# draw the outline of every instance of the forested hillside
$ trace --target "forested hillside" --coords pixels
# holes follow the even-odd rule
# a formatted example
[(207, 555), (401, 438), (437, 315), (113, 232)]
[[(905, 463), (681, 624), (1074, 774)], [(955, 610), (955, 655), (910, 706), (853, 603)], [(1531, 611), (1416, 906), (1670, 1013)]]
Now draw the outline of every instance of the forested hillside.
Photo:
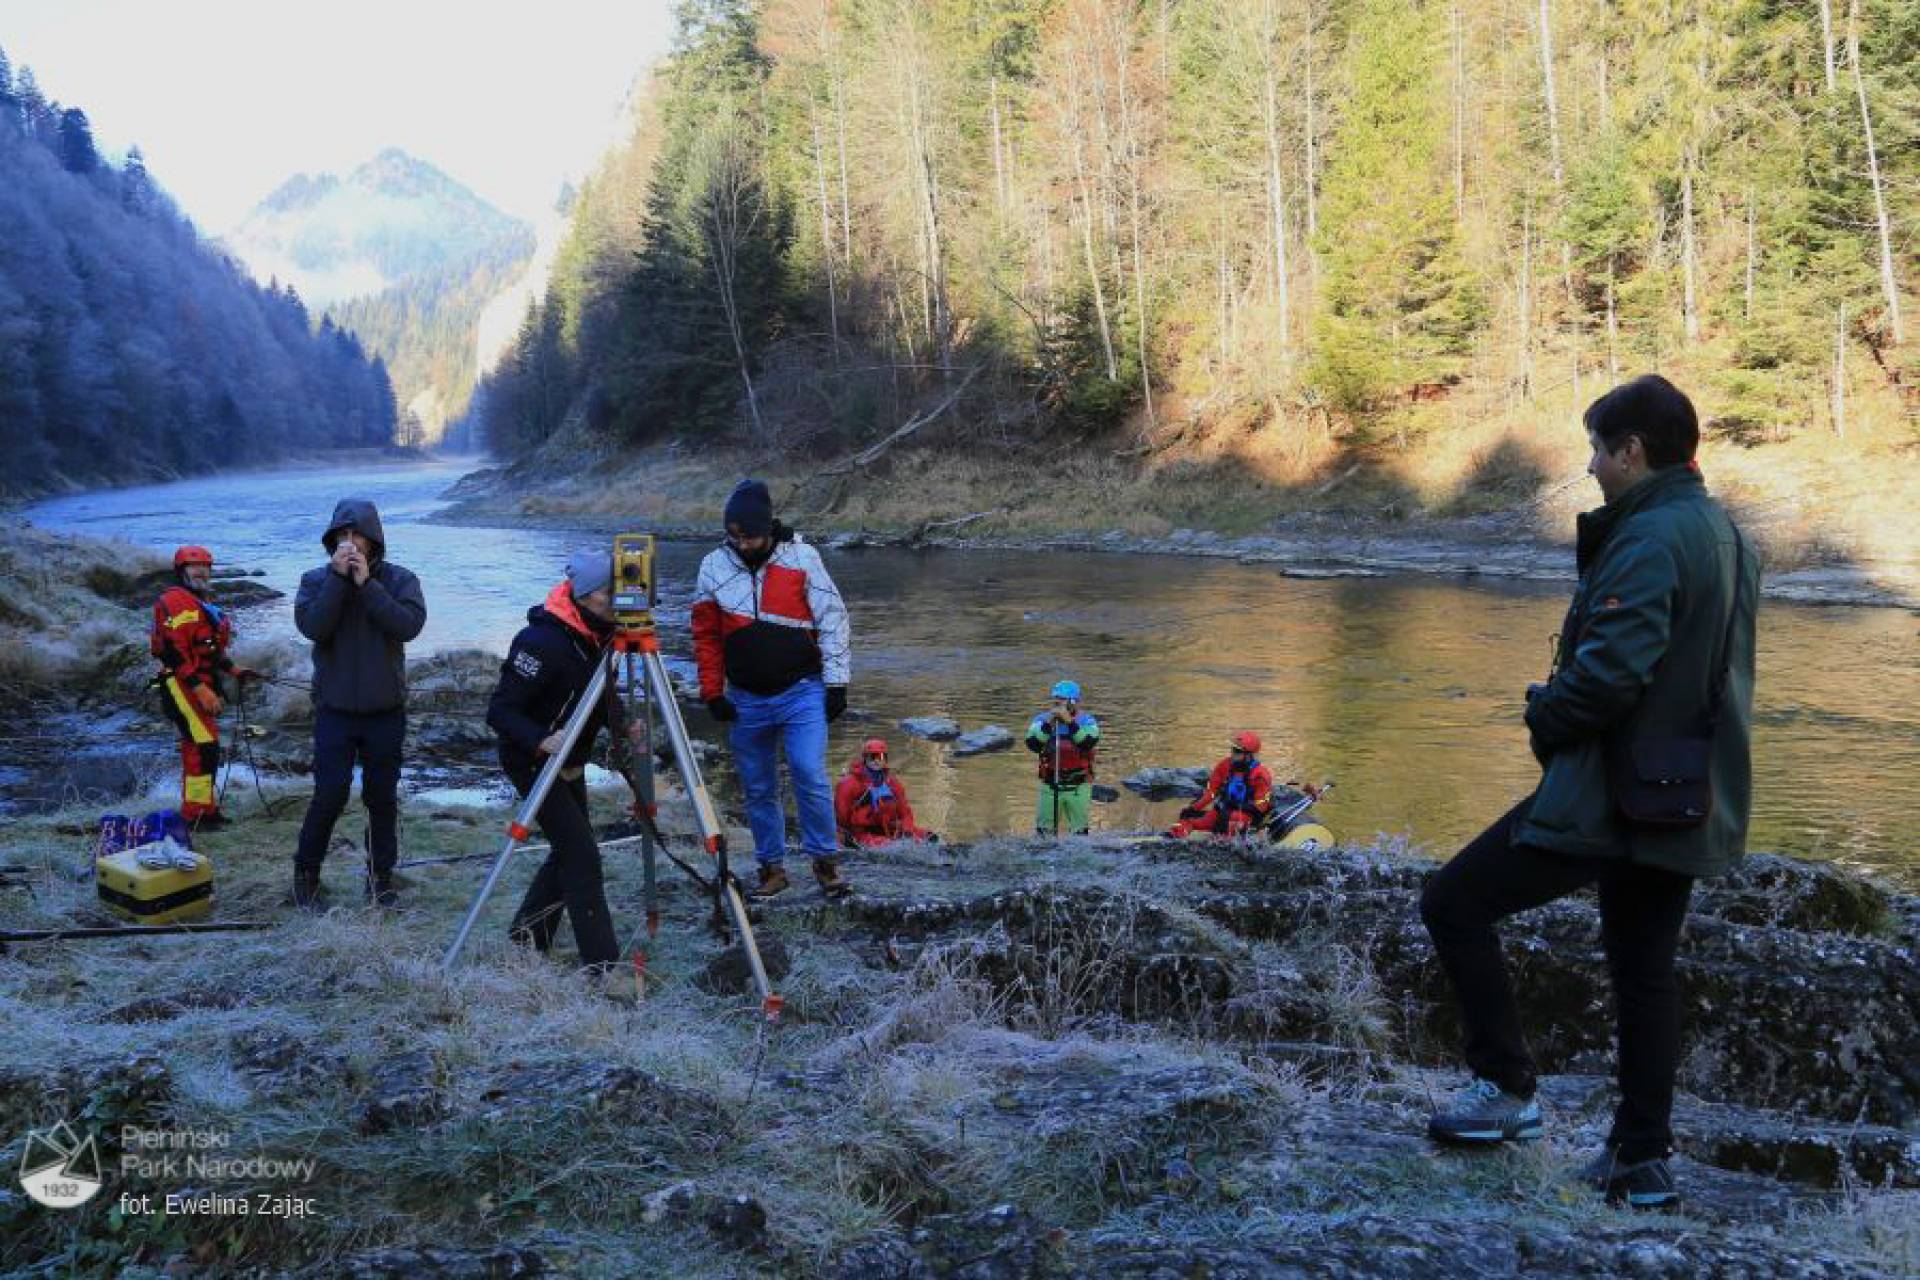
[(206, 245), (145, 168), (136, 147), (117, 169), (99, 156), (84, 111), (47, 100), (28, 67), (16, 74), (0, 53), (0, 453), (0, 493), (25, 494), (63, 485), (149, 477), (271, 460), (290, 451), (390, 444), (396, 408), (385, 368), (353, 335), (323, 320), (317, 329), (294, 291), (256, 285), (239, 265)]
[(297, 285), (308, 300), (386, 360), (401, 408), (400, 439), (411, 445), (438, 441), (447, 418), (463, 414), (476, 377), (478, 321), (487, 304), (518, 278), (536, 248), (532, 227), (503, 213), (431, 164), (390, 147), (343, 176), (297, 174), (267, 196), (225, 240), (261, 279), (276, 277)]
[(1151, 451), (1203, 425), (1395, 449), (1469, 419), (1595, 394), (1614, 376), (1655, 366), (1685, 375), (1723, 436), (1758, 445), (1807, 434), (1911, 433), (1916, 218), (1920, 218), (1920, 3), (1910, 0), (1245, 0), (693, 0), (632, 145), (584, 190), (562, 267), (483, 399), (484, 431), (510, 454), (541, 443), (570, 421), (626, 443), (686, 432), (783, 446), (868, 441), (959, 396), (943, 436), (1017, 443), (1126, 427)]

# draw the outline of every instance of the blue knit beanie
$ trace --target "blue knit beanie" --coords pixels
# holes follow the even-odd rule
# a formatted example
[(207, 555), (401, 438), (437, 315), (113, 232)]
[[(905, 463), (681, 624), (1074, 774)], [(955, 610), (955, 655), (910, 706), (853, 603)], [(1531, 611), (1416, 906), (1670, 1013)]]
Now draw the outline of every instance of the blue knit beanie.
[(729, 527), (738, 527), (741, 533), (750, 537), (766, 536), (773, 530), (773, 511), (771, 495), (765, 483), (750, 479), (740, 482), (732, 492), (725, 506), (724, 524)]

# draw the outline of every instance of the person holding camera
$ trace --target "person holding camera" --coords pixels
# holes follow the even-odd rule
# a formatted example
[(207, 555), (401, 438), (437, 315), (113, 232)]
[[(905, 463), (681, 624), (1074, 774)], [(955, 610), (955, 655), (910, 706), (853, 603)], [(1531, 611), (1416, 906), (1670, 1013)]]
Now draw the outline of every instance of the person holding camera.
[(178, 732), (182, 774), (180, 814), (195, 832), (217, 830), (229, 824), (219, 809), (214, 780), (221, 761), (218, 718), (225, 707), (219, 681), (223, 674), (240, 681), (258, 679), (257, 673), (233, 662), (228, 652), (232, 637), (230, 618), (212, 601), (211, 574), (214, 561), (208, 548), (192, 545), (179, 547), (173, 555), (174, 581), (153, 605), (149, 650), (163, 667), (159, 679), (163, 710)]
[[(515, 636), (488, 707), (487, 723), (497, 733), (500, 763), (521, 798), (528, 796), (542, 768), (564, 745), (565, 729), (604, 658), (615, 631), (612, 603), (612, 557), (604, 548), (578, 551), (568, 561), (565, 580), (553, 587), (542, 604), (527, 611), (527, 625)], [(616, 976), (620, 952), (605, 895), (601, 856), (589, 817), (584, 768), (601, 729), (616, 718), (617, 691), (609, 681), (599, 705), (590, 710), (536, 818), (550, 848), (513, 918), (509, 937), (545, 955), (550, 949), (564, 907), (584, 970), (606, 981)], [(631, 742), (640, 743), (645, 727), (637, 721), (626, 727)]]
[(366, 888), (368, 899), (385, 907), (396, 900), (392, 877), (398, 851), (397, 822), (398, 788), (406, 726), (405, 644), (419, 635), (427, 619), (424, 596), (417, 576), (386, 558), (386, 542), (378, 512), (371, 500), (347, 499), (338, 503), (321, 539), (329, 561), (302, 576), (294, 606), (296, 626), (312, 642), (314, 725), (313, 794), (300, 831), (295, 859), (293, 901), (308, 909), (319, 904), (320, 872), (336, 822), (349, 800), (355, 763), (361, 770), (361, 794), (370, 822), (370, 872)]
[(1443, 1142), (1489, 1146), (1542, 1136), (1545, 1121), (1535, 1096), (1536, 1079), (1495, 929), (1498, 920), (1597, 886), (1603, 946), (1616, 1000), (1619, 1101), (1605, 1147), (1577, 1176), (1612, 1201), (1648, 1208), (1673, 1203), (1671, 1109), (1680, 1048), (1675, 952), (1695, 879), (1728, 873), (1743, 855), (1751, 798), (1750, 732), (1759, 566), (1697, 469), (1698, 421), (1689, 398), (1663, 378), (1648, 374), (1595, 400), (1583, 417), (1592, 451), (1589, 467), (1606, 504), (1578, 518), (1576, 552), (1579, 577), (1546, 683), (1528, 689), (1524, 717), (1543, 776), (1534, 791), (1433, 875), (1422, 894), (1421, 913), (1460, 1005), (1472, 1083), (1430, 1117), (1429, 1134)]
[(802, 844), (823, 893), (834, 900), (853, 892), (839, 867), (833, 788), (827, 765), (827, 725), (845, 712), (850, 671), (850, 624), (845, 604), (816, 550), (775, 519), (768, 486), (758, 480), (744, 480), (733, 490), (724, 509), (725, 544), (709, 553), (700, 564), (691, 622), (701, 695), (715, 721), (731, 724), (731, 745), (742, 784), (759, 867), (754, 897), (768, 899), (790, 887), (784, 867), (786, 830), (776, 758), (783, 749), (798, 808)]

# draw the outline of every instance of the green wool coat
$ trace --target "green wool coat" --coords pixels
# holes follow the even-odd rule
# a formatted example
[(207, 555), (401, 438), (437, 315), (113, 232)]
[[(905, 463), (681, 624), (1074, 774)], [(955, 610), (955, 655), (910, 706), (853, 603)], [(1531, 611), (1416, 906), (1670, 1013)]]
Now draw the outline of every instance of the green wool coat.
[[(1579, 518), (1577, 548), (1580, 578), (1561, 633), (1560, 665), (1546, 686), (1529, 698), (1525, 719), (1544, 775), (1514, 833), (1516, 843), (1576, 856), (1619, 857), (1695, 877), (1718, 876), (1734, 868), (1744, 853), (1752, 790), (1750, 744), (1759, 560), (1748, 543), (1735, 597), (1736, 532), (1694, 468), (1676, 465), (1654, 472), (1612, 502)], [(1702, 733), (1731, 609), (1737, 607), (1730, 641), (1730, 669), (1711, 757), (1712, 807), (1704, 825), (1677, 830), (1631, 826), (1620, 817), (1609, 786), (1608, 750), (1645, 737), (1687, 736)]]

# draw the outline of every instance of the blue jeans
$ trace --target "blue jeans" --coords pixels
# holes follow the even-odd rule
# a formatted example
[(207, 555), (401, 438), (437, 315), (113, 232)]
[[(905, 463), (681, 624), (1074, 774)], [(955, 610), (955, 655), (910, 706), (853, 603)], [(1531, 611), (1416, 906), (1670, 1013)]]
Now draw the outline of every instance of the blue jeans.
[(779, 792), (777, 749), (784, 750), (798, 808), (803, 852), (812, 857), (832, 857), (838, 850), (831, 784), (826, 765), (827, 731), (824, 684), (817, 676), (802, 680), (777, 695), (760, 695), (736, 688), (728, 690), (739, 715), (730, 732), (736, 767), (742, 780), (757, 859), (762, 864), (780, 864), (786, 852), (786, 822)]

